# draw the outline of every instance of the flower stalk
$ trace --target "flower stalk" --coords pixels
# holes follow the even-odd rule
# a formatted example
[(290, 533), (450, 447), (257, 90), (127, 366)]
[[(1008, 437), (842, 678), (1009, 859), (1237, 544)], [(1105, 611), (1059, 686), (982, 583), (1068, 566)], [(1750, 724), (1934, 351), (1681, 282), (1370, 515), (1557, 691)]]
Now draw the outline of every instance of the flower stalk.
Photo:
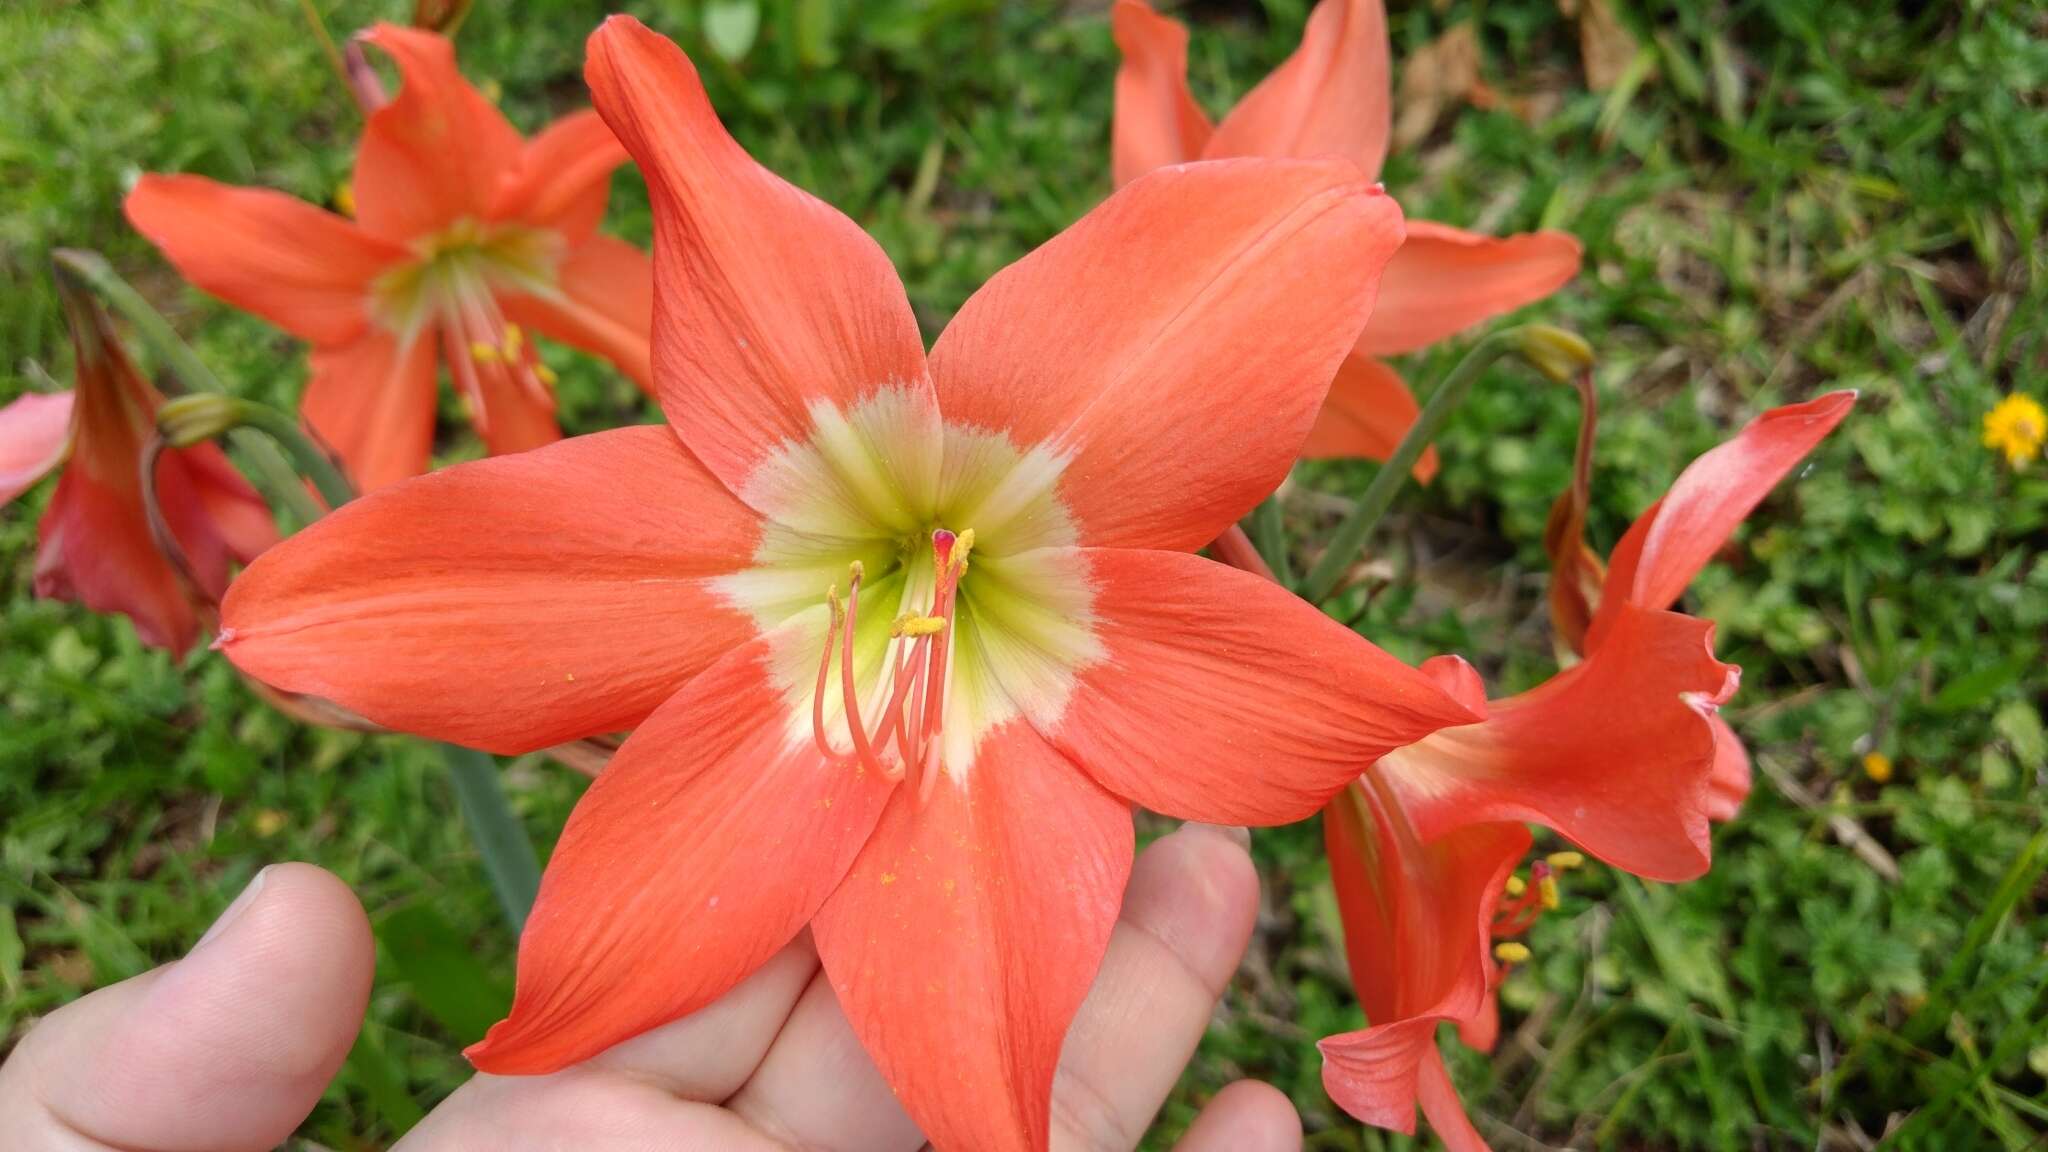
[(1569, 383), (1592, 364), (1592, 352), (1584, 340), (1572, 333), (1546, 325), (1528, 325), (1498, 331), (1476, 344), (1432, 395), (1423, 410), (1355, 506), (1333, 534), (1325, 550), (1304, 579), (1301, 594), (1311, 602), (1320, 602), (1332, 594), (1395, 499), (1404, 480), (1485, 371), (1504, 355), (1515, 354), (1554, 383)]

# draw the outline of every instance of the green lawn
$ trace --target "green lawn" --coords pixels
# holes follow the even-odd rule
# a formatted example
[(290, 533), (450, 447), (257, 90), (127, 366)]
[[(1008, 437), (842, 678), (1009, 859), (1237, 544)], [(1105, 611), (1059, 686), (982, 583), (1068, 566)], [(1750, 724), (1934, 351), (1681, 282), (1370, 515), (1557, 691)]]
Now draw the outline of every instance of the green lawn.
[[(1592, 538), (1603, 551), (1691, 457), (1763, 407), (1846, 385), (1865, 394), (1854, 415), (1696, 584), (1690, 607), (1719, 621), (1721, 654), (1746, 670), (1729, 715), (1765, 770), (1740, 821), (1718, 830), (1713, 874), (1682, 888), (1578, 871), (1505, 990), (1504, 1043), (1491, 1060), (1460, 1052), (1452, 1070), (1495, 1148), (1861, 1148), (1893, 1126), (1901, 1149), (2029, 1148), (2048, 1131), (2048, 828), (2048, 743), (2040, 710), (2048, 694), (2048, 466), (2016, 475), (1979, 443), (1980, 417), (2007, 390), (2048, 393), (2048, 16), (2024, 0), (1883, 6), (1821, 0), (1631, 1), (1619, 7), (1645, 49), (1618, 89), (1591, 94), (1580, 79), (1577, 33), (1549, 0), (1396, 4), (1396, 59), (1476, 15), (1490, 84), (1528, 112), (1466, 111), (1390, 162), (1386, 182), (1413, 215), (1499, 231), (1561, 226), (1586, 241), (1586, 274), (1532, 314), (1583, 332), (1599, 350), (1602, 405)], [(128, 625), (28, 596), (42, 490), (0, 513), (0, 1042), (60, 1003), (179, 954), (264, 861), (309, 859), (355, 884), (380, 928), (380, 974), (364, 1039), (304, 1135), (334, 1149), (383, 1146), (466, 1074), (458, 1052), (507, 1002), (513, 953), (436, 756), (407, 740), (300, 731), (261, 705), (213, 654), (179, 666), (139, 647)], [(693, 52), (731, 128), (762, 160), (862, 221), (895, 257), (929, 337), (980, 282), (1105, 195), (1112, 46), (1097, 5), (953, 0), (762, 0), (759, 37), (737, 61), (713, 52), (693, 2), (626, 4)], [(186, 170), (330, 201), (348, 173), (356, 115), (293, 3), (21, 0), (0, 11), (0, 401), (69, 373), (46, 256), (58, 244), (100, 248), (168, 313), (218, 371), (251, 394), (289, 403), (306, 371), (294, 342), (183, 287), (121, 222), (119, 196), (139, 170)], [(1530, 685), (1555, 667), (1543, 606), (1543, 514), (1569, 478), (1575, 399), (1505, 367), (1485, 380), (1444, 437), (1441, 478), (1407, 494), (1378, 541), (1393, 582), (1353, 608), (1363, 631), (1407, 659), (1458, 650), (1504, 689)], [(1264, 1076), (1295, 1095), (1317, 1149), (1409, 1147), (1350, 1123), (1321, 1094), (1314, 1037), (1355, 1026), (1318, 833), (1306, 825), (1257, 837), (1268, 897), (1253, 951), (1163, 1124), (1160, 1145), (1227, 1079)], [(466, 66), (526, 129), (582, 102), (581, 41), (607, 9), (596, 2), (480, 2), (460, 38)], [(1195, 3), (1194, 84), (1205, 100), (1240, 94), (1297, 41), (1305, 0)], [(572, 430), (654, 418), (632, 387), (593, 362), (550, 350)], [(1302, 467), (1286, 507), (1299, 556), (1310, 556), (1371, 465)], [(551, 763), (509, 762), (507, 784), (536, 842), (552, 841), (581, 784)], [(617, 178), (612, 227), (645, 242), (646, 198), (630, 170)], [(337, 34), (409, 4), (320, 4)], [(1456, 342), (1402, 365), (1425, 388), (1442, 378), (1465, 345)], [(1897, 765), (1882, 785), (1861, 769), (1873, 750)]]

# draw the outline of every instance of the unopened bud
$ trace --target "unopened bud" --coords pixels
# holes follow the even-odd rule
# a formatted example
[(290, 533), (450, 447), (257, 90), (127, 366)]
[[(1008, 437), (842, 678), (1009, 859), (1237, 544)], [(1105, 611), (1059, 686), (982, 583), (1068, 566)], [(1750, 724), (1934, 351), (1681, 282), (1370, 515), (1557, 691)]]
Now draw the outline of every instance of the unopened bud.
[(157, 410), (156, 419), (158, 430), (168, 448), (182, 449), (212, 440), (243, 424), (246, 416), (244, 403), (235, 398), (215, 393), (194, 393), (166, 400)]
[(1577, 334), (1550, 325), (1532, 324), (1513, 330), (1516, 350), (1521, 357), (1552, 381), (1561, 384), (1569, 383), (1593, 366), (1595, 359), (1591, 346)]

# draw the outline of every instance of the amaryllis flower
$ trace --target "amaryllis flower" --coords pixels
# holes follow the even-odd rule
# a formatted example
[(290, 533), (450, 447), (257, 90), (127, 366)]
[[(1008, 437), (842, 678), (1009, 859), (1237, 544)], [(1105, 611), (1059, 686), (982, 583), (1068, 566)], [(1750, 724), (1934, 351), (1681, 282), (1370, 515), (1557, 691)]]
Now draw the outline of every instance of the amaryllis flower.
[(1485, 719), (1444, 729), (1381, 758), (1324, 812), (1326, 835), (1356, 988), (1371, 1027), (1323, 1040), (1325, 1088), (1346, 1112), (1378, 1126), (1412, 1133), (1417, 1103), (1441, 1137), (1456, 1152), (1484, 1147), (1451, 1090), (1434, 1043), (1437, 1023), (1454, 1022), (1469, 1045), (1488, 1049), (1496, 1031), (1494, 940), (1518, 936), (1555, 897), (1549, 869), (1570, 859), (1539, 862), (1510, 908), (1501, 908), (1502, 884), (1530, 843), (1522, 821), (1544, 824), (1616, 867), (1654, 880), (1686, 880), (1704, 873), (1710, 861), (1708, 821), (1718, 810), (1729, 748), (1742, 749), (1714, 709), (1734, 692), (1739, 670), (1712, 657), (1712, 624), (1667, 610), (1751, 508), (1849, 412), (1855, 394), (1841, 392), (1768, 412), (1693, 463), (1622, 539), (1597, 608), (1588, 608), (1584, 660), (1528, 691), (1488, 704), (1477, 674), (1458, 657), (1436, 657), (1422, 669)]
[(61, 464), (59, 481), (41, 522), (33, 588), (38, 596), (77, 602), (94, 611), (128, 615), (143, 643), (182, 655), (195, 639), (200, 625), (198, 598), (214, 604), (225, 591), (233, 564), (252, 559), (276, 539), (271, 511), (216, 447), (208, 443), (159, 455), (155, 480), (159, 507), (198, 587), (191, 588), (161, 553), (150, 531), (139, 466), (162, 397), (138, 375), (95, 305), (60, 290), (72, 334), (76, 390), (67, 393), (23, 395), (0, 410), (0, 505), (5, 505)]
[[(1667, 494), (1632, 523), (1604, 567), (1583, 542), (1580, 522), (1546, 540), (1553, 566), (1552, 617), (1563, 639), (1591, 662), (1632, 608), (1666, 608), (1675, 603), (1701, 569), (1722, 549), (1736, 528), (1770, 492), (1851, 410), (1857, 394), (1847, 389), (1764, 413), (1725, 443), (1700, 456), (1674, 482)], [(1718, 714), (1708, 717), (1716, 735), (1716, 755), (1706, 813), (1714, 820), (1733, 819), (1750, 790), (1751, 766), (1741, 740)], [(1553, 512), (1553, 528), (1567, 519)]]
[(369, 490), (426, 470), (434, 435), (438, 363), (444, 363), (491, 453), (520, 451), (558, 439), (552, 374), (529, 338), (534, 332), (600, 355), (644, 386), (648, 382), (651, 281), (647, 256), (629, 244), (598, 233), (612, 171), (627, 157), (594, 112), (568, 115), (528, 141), (458, 72), (451, 43), (432, 33), (380, 23), (361, 37), (391, 55), (402, 81), (395, 98), (368, 115), (351, 181), (354, 221), (272, 191), (227, 186), (192, 175), (145, 175), (126, 200), (127, 217), (198, 287), (283, 327), (314, 346), (302, 416), (341, 457), (357, 486)]
[(1380, 754), (1474, 715), (1427, 679), (1268, 582), (1191, 554), (1249, 511), (1286, 473), (1401, 237), (1399, 210), (1343, 161), (1241, 161), (1162, 170), (1133, 184), (977, 292), (926, 354), (903, 290), (880, 248), (848, 219), (754, 163), (722, 129), (686, 56), (633, 19), (614, 18), (591, 38), (588, 76), (599, 109), (648, 177), (656, 221), (655, 380), (670, 426), (620, 429), (425, 476), (353, 503), (264, 558), (230, 592), (222, 644), (238, 666), (271, 685), (330, 697), (380, 723), (507, 753), (631, 727), (635, 730), (568, 820), (523, 939), (513, 1012), (470, 1055), (493, 1073), (549, 1073), (714, 1000), (807, 927), (847, 1016), (913, 1117), (939, 1148), (983, 1152), (1046, 1147), (1050, 1084), (1064, 1032), (1103, 956), (1132, 858), (1131, 803), (1183, 818), (1262, 825), (1306, 817)]
[[(1213, 127), (1186, 84), (1187, 29), (1138, 0), (1118, 0), (1112, 15), (1113, 32), (1124, 59), (1116, 79), (1112, 174), (1120, 186), (1157, 167), (1191, 160), (1246, 156), (1309, 157), (1334, 153), (1350, 158), (1369, 179), (1377, 179), (1389, 147), (1391, 117), (1389, 43), (1382, 0), (1322, 0), (1310, 16), (1300, 47)], [(1321, 416), (1303, 449), (1304, 456), (1387, 458), (1418, 414), (1414, 399), (1384, 357), (1413, 352), (1486, 320), (1549, 296), (1578, 273), (1582, 247), (1567, 233), (1547, 230), (1498, 238), (1411, 218), (1406, 241), (1384, 271), (1379, 303), (1354, 352), (1341, 364)], [(1436, 466), (1433, 450), (1417, 462), (1417, 478), (1428, 480)]]

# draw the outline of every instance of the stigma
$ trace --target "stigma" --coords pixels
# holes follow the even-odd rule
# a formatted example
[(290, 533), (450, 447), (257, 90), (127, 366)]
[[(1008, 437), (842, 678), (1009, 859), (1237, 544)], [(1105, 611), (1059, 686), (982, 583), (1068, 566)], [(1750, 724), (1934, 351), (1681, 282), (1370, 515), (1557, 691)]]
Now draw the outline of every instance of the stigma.
[[(859, 698), (854, 655), (865, 567), (857, 560), (848, 567), (848, 591), (843, 603), (836, 585), (827, 590), (828, 627), (813, 694), (813, 738), (820, 752), (833, 764), (856, 764), (893, 782), (904, 780), (915, 770), (921, 804), (931, 796), (940, 768), (946, 690), (959, 583), (967, 569), (975, 538), (972, 529), (956, 533), (940, 527), (931, 534), (934, 579), (931, 603), (923, 613), (904, 613), (893, 619), (880, 687), (884, 703), (870, 724)], [(838, 659), (844, 718), (852, 752), (837, 752), (827, 731), (824, 703), (834, 659)]]

